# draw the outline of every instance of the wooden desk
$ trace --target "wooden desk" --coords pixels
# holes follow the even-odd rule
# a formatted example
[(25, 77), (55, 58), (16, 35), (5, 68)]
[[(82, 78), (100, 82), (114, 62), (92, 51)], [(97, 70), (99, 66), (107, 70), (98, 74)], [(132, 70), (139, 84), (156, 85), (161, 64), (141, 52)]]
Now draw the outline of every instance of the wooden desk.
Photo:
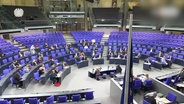
[(157, 104), (167, 104), (171, 103), (169, 100), (164, 97), (160, 98), (158, 97), (154, 98), (156, 99)]

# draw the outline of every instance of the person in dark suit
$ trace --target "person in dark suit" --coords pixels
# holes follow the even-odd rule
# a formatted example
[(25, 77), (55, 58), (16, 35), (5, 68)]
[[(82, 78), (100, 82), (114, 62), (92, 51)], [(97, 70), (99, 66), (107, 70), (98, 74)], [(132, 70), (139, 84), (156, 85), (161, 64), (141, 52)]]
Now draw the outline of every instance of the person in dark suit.
[(144, 96), (144, 100), (151, 104), (156, 104), (156, 100), (155, 97), (157, 96), (157, 92), (150, 92), (152, 93), (148, 93)]
[(22, 86), (21, 80), (21, 76), (19, 72), (17, 72), (13, 77), (13, 83), (17, 85), (18, 85), (19, 88), (23, 87)]
[(58, 80), (57, 81), (58, 77), (57, 79), (57, 74), (54, 69), (53, 71), (52, 69), (52, 72), (50, 76), (50, 80), (54, 82), (52, 83), (55, 84)]
[(100, 80), (99, 77), (101, 75), (100, 70), (98, 67), (95, 71), (95, 74), (96, 80)]
[(120, 65), (117, 65), (116, 68), (116, 73), (121, 73), (122, 71), (122, 69)]

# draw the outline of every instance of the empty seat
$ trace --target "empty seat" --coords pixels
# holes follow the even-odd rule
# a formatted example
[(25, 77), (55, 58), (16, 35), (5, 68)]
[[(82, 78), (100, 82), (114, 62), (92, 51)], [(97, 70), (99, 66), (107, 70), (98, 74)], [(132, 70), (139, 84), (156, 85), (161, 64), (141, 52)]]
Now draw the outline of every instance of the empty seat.
[(86, 100), (90, 100), (94, 99), (93, 91), (89, 92), (86, 92), (85, 94), (85, 98)]
[(72, 97), (72, 101), (77, 102), (75, 101), (80, 101), (81, 97), (81, 95), (79, 94), (75, 94), (77, 95), (72, 95), (71, 99)]
[(57, 102), (59, 103), (63, 103), (67, 102), (67, 96), (58, 96), (58, 98)]
[(14, 99), (14, 104), (25, 104), (24, 100), (22, 98), (20, 99)]
[(29, 104), (39, 104), (41, 102), (36, 98), (28, 98)]

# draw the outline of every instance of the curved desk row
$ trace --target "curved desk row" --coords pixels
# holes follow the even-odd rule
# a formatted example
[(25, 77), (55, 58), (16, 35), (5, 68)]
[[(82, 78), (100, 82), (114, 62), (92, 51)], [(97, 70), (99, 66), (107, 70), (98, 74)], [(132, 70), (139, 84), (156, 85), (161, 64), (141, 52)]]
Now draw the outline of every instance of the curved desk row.
[[(57, 77), (59, 78), (59, 82), (61, 83), (64, 78), (69, 74), (71, 73), (71, 67), (64, 67), (62, 71), (59, 72)], [(45, 73), (46, 74), (41, 75), (41, 83), (44, 84), (45, 84), (48, 79), (50, 78), (50, 73), (51, 75), (53, 68), (54, 70), (57, 66), (61, 65), (59, 64), (55, 66), (52, 66), (50, 69), (50, 70)]]
[[(2, 73), (4, 69), (9, 68), (9, 67), (12, 63), (13, 62), (8, 62), (8, 63), (1, 66), (0, 67), (0, 73)], [(20, 61), (20, 60), (28, 58), (31, 59), (31, 56), (35, 56), (33, 55), (28, 55), (30, 56), (25, 56), (21, 57), (18, 59), (16, 60), (19, 61)]]
[[(112, 68), (114, 69), (101, 70), (100, 73), (102, 76), (105, 72), (107, 75), (110, 75), (111, 72), (118, 73), (120, 71), (115, 69), (117, 68)], [(96, 78), (96, 77), (95, 73), (94, 73), (90, 71), (88, 71), (88, 76), (91, 78)]]
[(32, 77), (33, 77), (33, 73), (35, 73), (42, 65), (43, 64), (49, 63), (51, 61), (45, 61), (47, 62), (43, 62), (35, 66), (27, 73), (25, 73), (22, 77), (22, 81), (21, 79), (23, 87), (24, 88), (26, 88), (30, 82)]
[(84, 89), (82, 89), (71, 91), (61, 91), (53, 92), (37, 93), (24, 94), (18, 95), (6, 95), (0, 96), (0, 99), (4, 99), (13, 101), (13, 99), (16, 99), (21, 98), (25, 99), (25, 102), (28, 103), (28, 98), (36, 98), (40, 99), (40, 102), (42, 102), (48, 97), (53, 95), (56, 102), (59, 95), (60, 96), (67, 96), (68, 100), (71, 100), (71, 96), (76, 94), (80, 94), (81, 96), (81, 98), (85, 98), (85, 93), (88, 92), (94, 92), (92, 89), (88, 88)]
[(21, 69), (25, 66), (25, 65), (21, 66), (20, 68), (16, 69), (14, 69), (2, 79), (0, 81), (0, 95), (2, 95), (3, 91), (6, 89), (10, 82), (10, 78), (14, 75)]

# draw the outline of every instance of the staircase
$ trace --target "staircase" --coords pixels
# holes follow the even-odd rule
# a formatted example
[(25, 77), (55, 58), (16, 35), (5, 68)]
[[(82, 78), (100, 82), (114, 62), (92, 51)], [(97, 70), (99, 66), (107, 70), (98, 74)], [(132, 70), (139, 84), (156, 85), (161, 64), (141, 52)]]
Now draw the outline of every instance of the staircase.
[(29, 48), (27, 48), (21, 44), (15, 41), (11, 42), (15, 45), (13, 46), (16, 46), (20, 48), (20, 52), (29, 51)]
[(72, 36), (69, 34), (64, 34), (63, 36), (66, 41), (66, 44), (75, 42), (75, 41), (73, 37), (74, 36)]

